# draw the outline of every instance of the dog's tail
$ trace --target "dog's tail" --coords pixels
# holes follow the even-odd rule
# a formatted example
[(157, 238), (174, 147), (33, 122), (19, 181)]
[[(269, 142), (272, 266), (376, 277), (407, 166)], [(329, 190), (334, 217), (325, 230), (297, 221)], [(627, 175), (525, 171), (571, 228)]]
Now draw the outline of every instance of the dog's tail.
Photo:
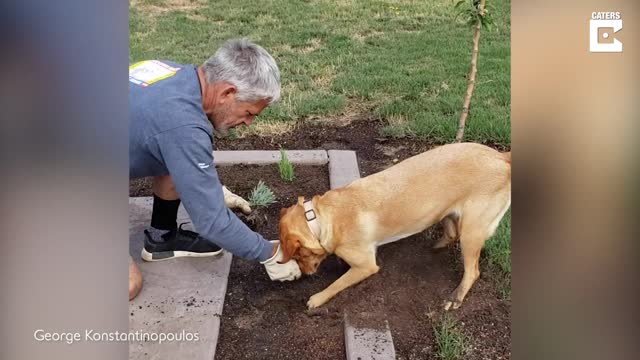
[(511, 165), (511, 152), (509, 151), (510, 152), (502, 153), (502, 154), (505, 161)]

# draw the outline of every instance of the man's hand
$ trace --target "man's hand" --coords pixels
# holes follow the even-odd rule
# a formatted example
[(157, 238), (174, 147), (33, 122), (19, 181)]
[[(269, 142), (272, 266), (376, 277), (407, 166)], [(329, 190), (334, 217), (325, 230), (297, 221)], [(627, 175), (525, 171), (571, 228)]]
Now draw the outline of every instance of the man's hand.
[(247, 214), (251, 214), (251, 209), (250, 204), (246, 200), (239, 196), (233, 193), (224, 186), (223, 187), (224, 200), (227, 207), (232, 209), (235, 208), (240, 208), (243, 213)]
[(279, 241), (271, 241), (272, 244), (277, 247), (274, 255), (269, 259), (260, 263), (263, 264), (271, 280), (288, 281), (295, 280), (301, 277), (301, 272), (297, 262), (293, 259), (283, 264), (277, 263), (283, 259), (283, 255)]

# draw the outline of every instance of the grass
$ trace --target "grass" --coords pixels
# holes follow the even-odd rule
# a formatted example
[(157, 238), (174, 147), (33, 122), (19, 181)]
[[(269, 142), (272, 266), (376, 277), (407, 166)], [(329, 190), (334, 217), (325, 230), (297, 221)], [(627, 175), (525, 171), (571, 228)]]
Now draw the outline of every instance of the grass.
[[(130, 4), (130, 61), (155, 58), (187, 63), (200, 64), (209, 57), (225, 39), (246, 36), (269, 50), (278, 62), (282, 77), (282, 101), (278, 104), (267, 108), (255, 123), (294, 123), (307, 118), (376, 117), (387, 124), (382, 131), (385, 136), (429, 138), (441, 142), (450, 142), (455, 136), (456, 128), (467, 84), (466, 76), (470, 66), (472, 31), (461, 19), (455, 20), (454, 0), (417, 1), (413, 0), (380, 1), (332, 0), (304, 1), (270, 0), (267, 6), (258, 6), (250, 0), (227, 2), (196, 0), (132, 0)], [(510, 0), (494, 0), (492, 4), (496, 30), (481, 35), (477, 81), (464, 140), (509, 145), (511, 141), (510, 126)], [(358, 114), (351, 114), (351, 109), (360, 109)]]
[(281, 159), (278, 164), (279, 172), (282, 179), (287, 182), (292, 182), (295, 178), (294, 165), (288, 160), (285, 149), (280, 149)]
[(252, 191), (249, 198), (249, 202), (251, 206), (260, 207), (264, 207), (268, 206), (276, 201), (276, 198), (272, 190), (261, 180), (260, 180), (256, 186)]
[(500, 224), (494, 236), (487, 240), (484, 250), (485, 254), (485, 258), (491, 269), (497, 278), (503, 298), (510, 298), (511, 292), (511, 209), (505, 215)]
[(464, 336), (455, 320), (450, 317), (445, 315), (442, 318), (439, 324), (433, 326), (437, 348), (436, 350), (438, 358), (446, 360), (452, 360), (461, 359), (464, 354), (465, 348), (464, 342), (465, 342)]

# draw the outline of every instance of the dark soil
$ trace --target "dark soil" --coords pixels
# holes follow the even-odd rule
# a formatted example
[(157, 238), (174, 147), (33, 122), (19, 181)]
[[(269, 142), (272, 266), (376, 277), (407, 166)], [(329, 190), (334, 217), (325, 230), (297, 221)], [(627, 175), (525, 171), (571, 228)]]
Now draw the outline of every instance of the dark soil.
[[(365, 281), (340, 293), (316, 312), (307, 312), (306, 302), (310, 296), (322, 290), (348, 270), (348, 265), (333, 256), (327, 258), (314, 276), (305, 276), (298, 281), (283, 283), (270, 281), (261, 264), (234, 257), (221, 322), (221, 332), (216, 351), (216, 359), (344, 359), (344, 317), (351, 319), (387, 319), (393, 338), (397, 359), (431, 359), (437, 356), (433, 329), (443, 315), (442, 302), (461, 280), (463, 269), (456, 246), (434, 253), (431, 246), (442, 230), (436, 225), (423, 234), (416, 235), (379, 248), (377, 258), (380, 271)], [(432, 148), (439, 144), (419, 139), (390, 139), (379, 136), (380, 121), (372, 120), (355, 121), (343, 128), (309, 123), (300, 125), (293, 133), (269, 138), (253, 136), (241, 139), (217, 139), (216, 144), (219, 150), (328, 149), (356, 150), (361, 175), (365, 176), (387, 168), (397, 162)], [(510, 359), (510, 301), (501, 299), (496, 283), (481, 264), (483, 273), (469, 293), (462, 307), (448, 314), (459, 321), (466, 337), (466, 353), (463, 359)], [(253, 228), (268, 238), (277, 238), (277, 226), (280, 208), (294, 204), (298, 195), (309, 196), (325, 192), (329, 188), (327, 168), (296, 167), (297, 180), (290, 184), (280, 182), (276, 166), (257, 167), (237, 166), (218, 169), (222, 182), (233, 191), (246, 198), (260, 178), (273, 189), (279, 202), (266, 209), (257, 209), (251, 218), (240, 217)], [(149, 180), (140, 179), (131, 182), (130, 196), (149, 196)], [(510, 149), (494, 144), (486, 144), (502, 150)]]
[(230, 190), (248, 200), (252, 190), (261, 180), (272, 190), (276, 198), (276, 202), (268, 207), (254, 207), (252, 212), (248, 217), (237, 211), (236, 213), (249, 227), (258, 232), (267, 239), (274, 240), (278, 239), (277, 223), (281, 208), (290, 206), (296, 203), (298, 196), (303, 196), (307, 199), (314, 195), (326, 192), (329, 188), (329, 174), (327, 166), (295, 166), (295, 173), (296, 179), (291, 183), (286, 182), (281, 179), (277, 165), (263, 166), (256, 166), (239, 165), (233, 166), (217, 167), (218, 174), (222, 183), (226, 185)]
[(142, 197), (153, 196), (152, 187), (152, 179), (150, 176), (145, 178), (130, 179), (129, 184), (129, 197)]

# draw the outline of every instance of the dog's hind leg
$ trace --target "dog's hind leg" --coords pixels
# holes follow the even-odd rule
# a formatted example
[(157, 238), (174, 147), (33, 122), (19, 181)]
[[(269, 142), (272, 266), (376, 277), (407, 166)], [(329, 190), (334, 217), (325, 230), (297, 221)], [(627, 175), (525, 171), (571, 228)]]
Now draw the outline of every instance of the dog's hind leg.
[(479, 231), (475, 229), (463, 228), (460, 239), (464, 269), (464, 275), (459, 285), (445, 302), (444, 310), (455, 309), (460, 307), (466, 295), (474, 283), (480, 275), (479, 266), (479, 259), (482, 248), (487, 237), (485, 231)]
[(444, 232), (441, 238), (433, 245), (433, 249), (439, 249), (445, 247), (454, 242), (458, 239), (458, 231), (457, 216), (452, 214), (445, 217), (442, 221), (443, 228)]
[[(461, 282), (451, 295), (449, 299), (445, 301), (444, 309), (446, 310), (459, 308), (468, 292), (474, 283), (480, 277), (479, 260), (481, 251), (487, 239), (493, 235), (499, 223), (510, 206), (510, 191), (506, 191), (502, 194), (498, 194), (493, 200), (493, 204), (488, 207), (470, 207), (467, 212), (463, 212), (460, 226), (460, 240), (464, 270), (464, 274)], [(479, 201), (476, 203), (487, 203), (487, 201)]]
[(471, 231), (467, 231), (463, 228), (460, 237), (460, 246), (462, 249), (462, 260), (464, 264), (464, 274), (458, 286), (453, 292), (449, 298), (445, 301), (444, 308), (446, 310), (459, 308), (472, 285), (480, 276), (480, 266), (479, 268), (480, 252), (486, 238), (486, 232), (475, 229), (471, 229)]

